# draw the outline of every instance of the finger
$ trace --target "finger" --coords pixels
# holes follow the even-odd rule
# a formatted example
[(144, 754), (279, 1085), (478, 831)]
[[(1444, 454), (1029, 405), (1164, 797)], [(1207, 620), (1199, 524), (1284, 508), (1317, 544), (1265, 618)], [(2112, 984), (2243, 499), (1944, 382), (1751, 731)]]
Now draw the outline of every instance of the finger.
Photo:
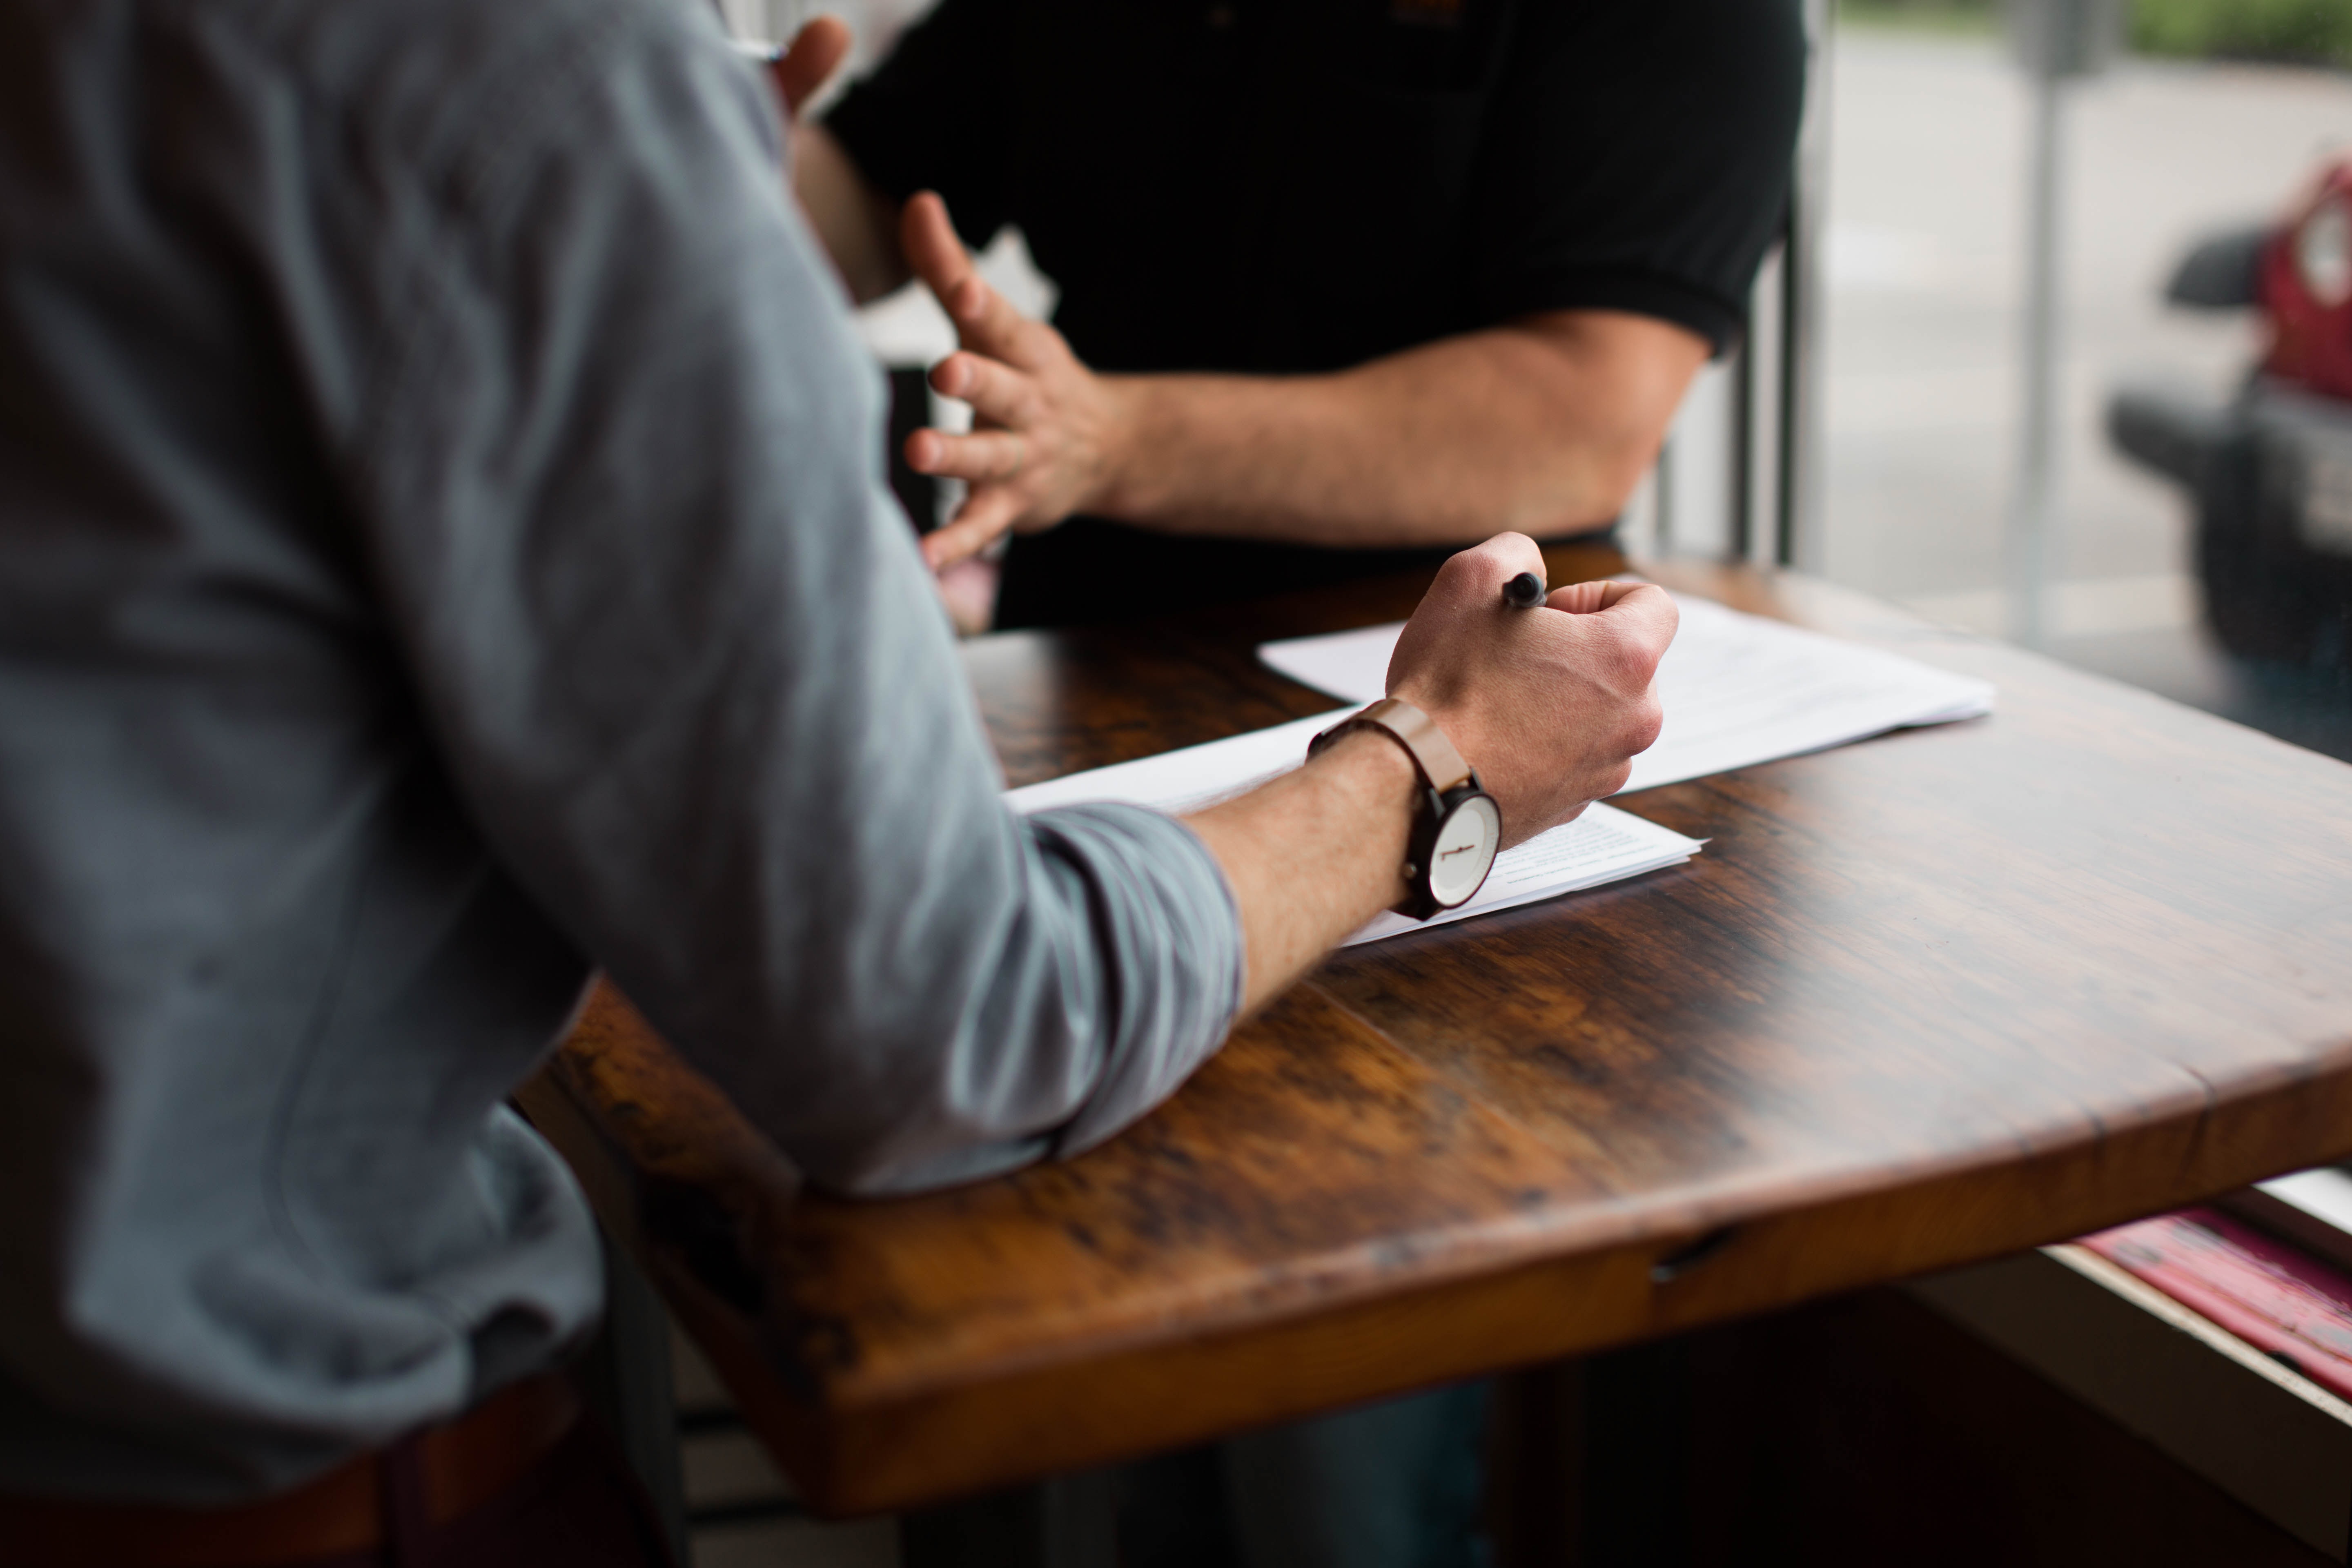
[(953, 301), (961, 298), (967, 285), (980, 283), (968, 253), (954, 229), (944, 201), (935, 192), (922, 191), (908, 198), (901, 210), (901, 248), (910, 268), (954, 317)]
[(980, 277), (953, 226), (943, 200), (932, 192), (922, 192), (908, 199), (901, 212), (901, 248), (912, 269), (930, 289), (954, 324), (964, 348), (1026, 366), (1036, 360), (1038, 324), (1030, 321)]
[(1546, 601), (1554, 608), (1576, 614), (1591, 614), (1611, 607), (1636, 588), (1654, 585), (1620, 579), (1603, 579), (1567, 585), (1551, 593)]
[(975, 271), (964, 279), (953, 295), (940, 294), (940, 302), (956, 327), (960, 342), (966, 348), (1024, 368), (1038, 368), (1044, 362), (1046, 330), (1022, 314)]
[(1546, 602), (1550, 607), (1572, 614), (1592, 614), (1606, 608), (1614, 599), (1610, 590), (1628, 586), (1607, 580), (1598, 580), (1570, 584), (1549, 593)]
[(1546, 571), (1540, 550), (1528, 535), (1505, 531), (1454, 555), (1444, 563), (1431, 590), (1433, 595), (1467, 605), (1488, 599), (1500, 606), (1504, 584), (1521, 572), (1532, 572), (1541, 578)]
[(1588, 626), (1605, 635), (1607, 646), (1613, 646), (1627, 662), (1625, 675), (1647, 685), (1673, 640), (1679, 625), (1679, 611), (1670, 595), (1654, 584), (1609, 584), (1622, 591), (1609, 595), (1610, 602), (1599, 609), (1585, 613)]
[(1017, 432), (985, 430), (958, 436), (926, 427), (910, 434), (905, 450), (908, 465), (921, 474), (981, 482), (1007, 479), (1020, 472), (1026, 461), (1027, 443)]
[(923, 538), (921, 543), (926, 562), (936, 571), (976, 554), (1009, 529), (1021, 510), (1018, 499), (1000, 488), (974, 491), (948, 523)]
[(1645, 634), (1654, 639), (1661, 651), (1672, 639), (1679, 625), (1679, 608), (1666, 590), (1653, 584), (1611, 582), (1597, 585), (1608, 591), (1593, 614), (1623, 622), (1639, 635)]
[(771, 62), (770, 70), (784, 102), (787, 118), (796, 117), (803, 105), (820, 90), (839, 68), (851, 47), (851, 33), (845, 23), (834, 16), (817, 16), (800, 29), (784, 53)]
[(941, 362), (931, 373), (930, 384), (940, 394), (971, 404), (977, 417), (1017, 429), (1034, 424), (1040, 412), (1036, 384), (1028, 374), (982, 355), (961, 352)]

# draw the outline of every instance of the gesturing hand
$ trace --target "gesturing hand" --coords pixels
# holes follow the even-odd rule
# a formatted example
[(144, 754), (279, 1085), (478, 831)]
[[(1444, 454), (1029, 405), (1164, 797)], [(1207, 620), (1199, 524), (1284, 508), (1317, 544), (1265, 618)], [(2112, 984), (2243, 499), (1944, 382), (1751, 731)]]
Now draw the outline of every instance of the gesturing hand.
[(965, 479), (970, 491), (953, 519), (922, 541), (927, 560), (937, 570), (976, 552), (1010, 528), (1030, 532), (1050, 527), (1104, 492), (1112, 472), (1127, 414), (1114, 388), (1078, 360), (1054, 328), (1022, 316), (976, 273), (939, 196), (927, 191), (908, 199), (902, 214), (901, 243), (909, 266), (930, 289), (956, 327), (961, 349), (932, 369), (930, 384), (943, 395), (967, 401), (974, 409), (974, 430), (965, 436), (922, 428), (908, 437), (906, 459), (919, 473)]
[(1502, 810), (1507, 842), (1517, 843), (1579, 815), (1588, 803), (1616, 792), (1629, 777), (1631, 759), (1655, 741), (1663, 719), (1654, 683), (1656, 669), (1677, 628), (1678, 614), (1670, 596), (1655, 586), (1612, 582), (1582, 583), (1552, 592), (1546, 605), (1525, 611), (1504, 605), (1502, 585), (1518, 571), (1543, 571), (1540, 552), (1525, 535), (1505, 532), (1449, 559), (1400, 638), (1388, 674), (1388, 691), (1430, 713), (1480, 776)]

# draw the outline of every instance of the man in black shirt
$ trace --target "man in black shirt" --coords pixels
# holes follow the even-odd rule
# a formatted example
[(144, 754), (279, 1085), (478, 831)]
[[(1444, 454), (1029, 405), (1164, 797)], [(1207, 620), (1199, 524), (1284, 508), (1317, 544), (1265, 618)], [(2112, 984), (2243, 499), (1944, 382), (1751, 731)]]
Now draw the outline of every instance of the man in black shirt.
[[(973, 434), (917, 433), (908, 453), (916, 468), (972, 482), (964, 509), (926, 545), (940, 565), (1012, 529), (998, 624), (1056, 624), (1242, 596), (1396, 567), (1511, 526), (1541, 538), (1605, 528), (1650, 462), (1692, 375), (1738, 334), (1749, 279), (1780, 220), (1801, 94), (1803, 41), (1794, 0), (947, 0), (800, 145), (799, 190), (855, 292), (868, 299), (920, 275), (949, 307), (964, 348), (934, 370), (934, 385), (975, 405)], [(1062, 293), (1054, 328), (1019, 319), (974, 276), (946, 214), (974, 245), (1012, 221)]]
[[(1424, 563), (1505, 527), (1552, 538), (1609, 527), (1646, 470), (1697, 368), (1739, 335), (1751, 278), (1782, 216), (1802, 93), (1804, 42), (1796, 0), (944, 0), (877, 70), (797, 137), (795, 187), (855, 295), (871, 300), (920, 276), (949, 310), (963, 347), (932, 371), (934, 387), (975, 407), (973, 433), (916, 432), (906, 454), (917, 470), (971, 482), (960, 514), (924, 542), (938, 567), (1011, 531), (996, 624), (1055, 625), (1185, 607)], [(1438, 1567), (1475, 1563), (1480, 1391), (1473, 1386), (1294, 1426), (1131, 1468), (1123, 1478), (1122, 1550), (1130, 1564)], [(1061, 291), (1054, 325), (1024, 320), (973, 274), (967, 253), (1011, 222)]]

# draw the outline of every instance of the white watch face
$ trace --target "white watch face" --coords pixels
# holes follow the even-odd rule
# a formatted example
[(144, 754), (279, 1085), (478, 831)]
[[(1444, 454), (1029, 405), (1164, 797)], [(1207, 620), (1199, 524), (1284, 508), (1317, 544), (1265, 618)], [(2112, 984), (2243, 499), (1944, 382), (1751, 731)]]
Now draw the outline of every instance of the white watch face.
[(1432, 854), (1430, 886), (1435, 900), (1443, 908), (1454, 908), (1467, 900), (1479, 889), (1499, 848), (1500, 826), (1498, 810), (1489, 796), (1475, 795), (1465, 802), (1442, 823)]

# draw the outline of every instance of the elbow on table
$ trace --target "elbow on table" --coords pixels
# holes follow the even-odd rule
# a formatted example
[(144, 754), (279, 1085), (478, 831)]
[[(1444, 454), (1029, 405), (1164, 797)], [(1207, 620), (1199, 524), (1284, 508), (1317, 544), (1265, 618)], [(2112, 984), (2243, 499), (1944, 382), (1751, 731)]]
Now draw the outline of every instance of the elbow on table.
[(1066, 1037), (1013, 1046), (1020, 1032), (991, 1037), (989, 1045), (969, 1038), (934, 1061), (923, 1075), (865, 1100), (865, 1110), (803, 1117), (796, 1135), (782, 1139), (804, 1177), (826, 1191), (861, 1199), (899, 1196), (987, 1180), (1051, 1158), (1074, 1156), (1109, 1140), (1162, 1103), (1223, 1041), (1224, 1026), (1198, 1020), (1186, 1026), (1156, 1030), (1118, 1050), (1108, 1039), (1091, 1043)]
[(1030, 1011), (978, 1005), (961, 1012), (921, 1019), (869, 1020), (839, 1032), (838, 1048), (823, 1054), (836, 1067), (815, 1093), (777, 1098), (772, 1131), (807, 1181), (826, 1192), (856, 1198), (891, 1197), (945, 1188), (1006, 1173), (1052, 1154), (1063, 1130), (1085, 1111), (1101, 1076), (1101, 1048), (1044, 1007)]
[(803, 1176), (815, 1188), (845, 1197), (871, 1200), (904, 1196), (961, 1185), (1006, 1173), (1045, 1159), (1053, 1150), (1050, 1133), (995, 1133), (946, 1131), (922, 1118), (814, 1138), (797, 1140), (790, 1152)]
[(1166, 1098), (1219, 1046), (1241, 1001), (1244, 965), (1238, 914), (1212, 852), (1180, 822), (1138, 806), (1095, 802), (1003, 820), (1016, 875), (988, 897), (941, 900), (936, 920), (913, 936), (903, 921), (876, 930), (856, 983), (830, 987), (831, 1005), (821, 1020), (802, 1013), (803, 1070), (778, 1080), (766, 1096), (779, 1139), (813, 1180), (835, 1191), (877, 1196), (971, 1182), (1108, 1139)]

